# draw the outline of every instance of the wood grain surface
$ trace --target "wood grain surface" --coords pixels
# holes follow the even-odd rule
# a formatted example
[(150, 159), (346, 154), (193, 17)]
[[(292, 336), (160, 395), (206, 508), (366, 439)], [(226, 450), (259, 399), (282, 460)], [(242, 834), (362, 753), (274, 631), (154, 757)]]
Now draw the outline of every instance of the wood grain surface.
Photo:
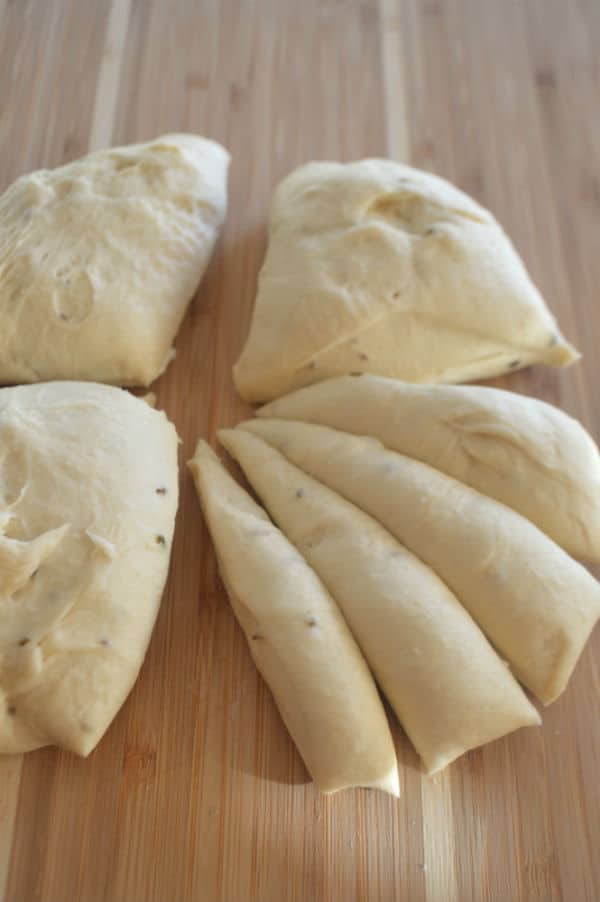
[[(181, 462), (190, 457), (198, 435), (213, 438), (217, 426), (233, 424), (248, 412), (233, 390), (230, 370), (246, 336), (265, 239), (266, 208), (275, 183), (295, 165), (313, 158), (349, 159), (387, 154), (447, 176), (496, 212), (516, 243), (567, 335), (585, 354), (581, 364), (565, 372), (531, 369), (501, 383), (558, 403), (600, 437), (599, 361), (600, 333), (600, 5), (597, 0), (110, 0), (0, 0), (0, 190), (26, 170), (60, 164), (92, 148), (144, 139), (175, 129), (201, 133), (223, 142), (233, 153), (228, 221), (213, 262), (177, 339), (177, 358), (154, 390), (182, 437)], [(0, 759), (0, 901), (5, 902), (371, 902), (594, 901), (600, 899), (600, 631), (596, 631), (563, 698), (544, 712), (543, 728), (524, 731), (466, 756), (435, 779), (422, 777), (415, 754), (392, 717), (401, 768), (401, 800), (364, 790), (318, 797), (257, 673), (226, 601), (190, 478), (182, 467), (180, 504), (170, 577), (148, 656), (132, 695), (88, 761), (51, 749)]]

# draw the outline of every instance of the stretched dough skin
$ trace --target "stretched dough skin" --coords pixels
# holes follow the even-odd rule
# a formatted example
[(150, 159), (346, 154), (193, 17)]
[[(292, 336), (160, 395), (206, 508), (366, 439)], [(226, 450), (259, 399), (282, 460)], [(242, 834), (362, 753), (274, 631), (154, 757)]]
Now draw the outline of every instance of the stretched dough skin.
[(219, 439), (240, 466), (272, 517), (317, 573), (341, 609), (372, 670), (429, 773), (438, 771), (467, 751), (523, 726), (541, 723), (539, 715), (473, 620), (434, 572), (404, 548), (372, 518), (294, 466), (259, 437), (241, 430), (220, 431)]
[(0, 198), (0, 383), (27, 383), (58, 379), (87, 380), (122, 385), (147, 385), (160, 375), (174, 355), (172, 343), (189, 302), (204, 273), (226, 211), (226, 183), (229, 155), (219, 144), (194, 135), (171, 134), (146, 143), (99, 151), (53, 170), (42, 170), (22, 176)]
[(374, 436), (386, 447), (422, 461), (510, 507), (525, 516), (573, 556), (586, 560), (600, 562), (600, 457), (597, 446), (580, 423), (557, 408), (543, 401), (494, 388), (478, 386), (417, 385), (365, 374), (359, 378), (341, 377), (316, 384), (272, 402), (258, 411), (260, 417), (306, 421), (358, 435)]
[(313, 424), (267, 419), (245, 422), (242, 427), (259, 436), (283, 453), (290, 461), (370, 514), (440, 576), (478, 623), (495, 647), (510, 663), (517, 677), (546, 705), (556, 699), (564, 689), (600, 612), (600, 586), (587, 570), (520, 514), (422, 463), (386, 449), (376, 439), (359, 437)]
[(580, 356), (565, 340), (510, 241), (491, 214), (452, 184), (431, 174), (386, 159), (369, 159), (351, 163), (311, 162), (293, 171), (277, 187), (272, 204), (268, 250), (261, 272), (249, 337), (233, 372), (237, 391), (248, 401), (265, 401), (326, 378), (357, 372), (368, 372), (419, 383), (460, 382), (497, 375), (537, 362), (564, 367)]
[(23, 752), (47, 745), (56, 745), (84, 756), (92, 752), (136, 681), (153, 628), (167, 574), (178, 496), (176, 431), (164, 415), (121, 389), (90, 383), (55, 382), (0, 390), (0, 753)]
[(328, 794), (352, 786), (374, 787), (399, 796), (399, 788), (396, 755), (385, 713), (369, 670), (340, 612), (314, 572), (263, 511), (227, 473), (209, 447), (201, 440), (189, 465), (195, 481), (205, 518), (216, 549), (220, 572), (235, 614), (246, 636), (253, 659), (272, 692), (281, 715), (304, 760), (317, 788)]

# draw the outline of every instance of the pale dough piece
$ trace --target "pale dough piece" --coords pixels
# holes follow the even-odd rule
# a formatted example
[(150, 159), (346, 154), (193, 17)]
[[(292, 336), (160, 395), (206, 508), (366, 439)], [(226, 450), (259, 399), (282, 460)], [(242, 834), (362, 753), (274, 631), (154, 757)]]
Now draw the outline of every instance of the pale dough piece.
[(537, 361), (563, 367), (579, 357), (565, 340), (511, 243), (491, 214), (458, 189), (439, 177), (389, 160), (371, 159), (351, 163), (313, 162), (294, 170), (277, 188), (272, 205), (268, 251), (259, 278), (258, 292), (248, 340), (233, 371), (237, 391), (248, 401), (264, 401), (328, 377), (356, 372), (370, 372), (414, 382), (461, 382), (514, 370)]
[(87, 756), (101, 738), (135, 682), (153, 628), (167, 574), (178, 496), (176, 431), (165, 416), (123, 390), (93, 383), (58, 382), (0, 390), (0, 753), (22, 752), (50, 744)]
[(600, 562), (600, 455), (592, 438), (575, 419), (543, 401), (506, 391), (483, 386), (422, 386), (366, 374), (359, 378), (341, 377), (310, 386), (273, 402), (258, 411), (258, 416), (311, 422), (358, 435), (374, 436), (386, 447), (422, 461), (520, 512), (575, 557)]
[(162, 372), (174, 355), (172, 343), (188, 304), (206, 268), (226, 209), (226, 182), (229, 154), (219, 144), (194, 135), (166, 135), (147, 143), (100, 151), (53, 170), (41, 170), (19, 178), (0, 198), (0, 383), (29, 382), (57, 379), (81, 379), (124, 385), (148, 385)]
[(253, 420), (241, 426), (266, 440), (298, 466), (369, 513), (439, 575), (476, 620), (496, 648), (512, 665), (515, 675), (545, 703), (550, 703), (563, 691), (600, 612), (600, 586), (593, 576), (529, 521), (506, 506), (483, 495), (423, 463), (385, 449), (377, 439), (358, 437), (317, 425), (279, 420)]
[(314, 572), (263, 511), (227, 473), (209, 447), (200, 440), (194, 458), (189, 462), (219, 563), (220, 572), (235, 613), (246, 636), (253, 659), (272, 692), (283, 719), (302, 756), (317, 788), (327, 793), (354, 786), (373, 787), (399, 796), (397, 760), (387, 720), (371, 674), (340, 612)]
[(429, 773), (439, 771), (462, 754), (525, 725), (540, 724), (539, 715), (473, 620), (435, 573), (399, 544), (386, 530), (359, 509), (297, 468), (260, 438), (243, 430), (219, 431), (219, 439), (239, 464), (274, 520), (316, 572), (341, 609), (367, 661)]

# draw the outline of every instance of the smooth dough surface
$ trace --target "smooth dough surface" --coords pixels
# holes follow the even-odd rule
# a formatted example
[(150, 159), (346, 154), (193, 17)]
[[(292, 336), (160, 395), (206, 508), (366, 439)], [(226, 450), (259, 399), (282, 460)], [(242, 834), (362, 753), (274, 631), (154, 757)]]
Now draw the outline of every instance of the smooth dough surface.
[(260, 417), (299, 420), (328, 426), (351, 434), (374, 436), (387, 448), (416, 458), (520, 512), (575, 557), (600, 562), (600, 457), (597, 446), (581, 424), (557, 408), (537, 399), (494, 388), (479, 386), (422, 386), (366, 374), (358, 378), (344, 377), (328, 380), (300, 390), (267, 405), (257, 412)]
[(21, 752), (51, 744), (86, 756), (97, 744), (132, 687), (142, 663), (156, 616), (168, 569), (178, 495), (176, 430), (165, 416), (123, 390), (93, 383), (56, 382), (0, 390), (0, 753)]
[(354, 786), (373, 787), (399, 796), (397, 761), (389, 727), (373, 678), (340, 612), (318, 577), (265, 513), (231, 477), (205, 442), (199, 441), (194, 458), (189, 463), (219, 562), (220, 572), (237, 619), (245, 633), (253, 659), (272, 692), (283, 719), (318, 789), (326, 793)]
[(265, 401), (325, 378), (357, 372), (369, 372), (413, 382), (461, 382), (511, 371), (535, 362), (565, 366), (579, 357), (562, 335), (509, 239), (490, 213), (450, 183), (431, 174), (389, 160), (369, 159), (351, 163), (313, 162), (294, 170), (277, 188), (272, 205), (268, 251), (259, 278), (258, 291), (248, 340), (233, 371), (237, 391), (248, 401)]
[(539, 724), (539, 715), (474, 621), (433, 571), (402, 546), (372, 518), (293, 465), (259, 437), (243, 430), (221, 430), (219, 439), (236, 460), (277, 524), (316, 572), (341, 609), (373, 673), (430, 774), (441, 769), (462, 754), (525, 725)]
[(42, 170), (20, 177), (0, 198), (0, 383), (27, 383), (54, 379), (87, 380), (123, 385), (148, 385), (161, 373), (175, 354), (171, 345), (189, 302), (207, 266), (226, 208), (226, 183), (229, 154), (219, 144), (194, 135), (174, 134), (141, 144), (103, 150), (53, 170)]
[(375, 439), (355, 436), (318, 425), (288, 421), (259, 419), (244, 423), (242, 427), (265, 439), (295, 464), (373, 516), (401, 542), (437, 573), (471, 614), (503, 657), (509, 661), (516, 676), (546, 704), (554, 700), (564, 689), (594, 625), (600, 615), (600, 586), (588, 571), (524, 517), (509, 508), (421, 462), (387, 450)]

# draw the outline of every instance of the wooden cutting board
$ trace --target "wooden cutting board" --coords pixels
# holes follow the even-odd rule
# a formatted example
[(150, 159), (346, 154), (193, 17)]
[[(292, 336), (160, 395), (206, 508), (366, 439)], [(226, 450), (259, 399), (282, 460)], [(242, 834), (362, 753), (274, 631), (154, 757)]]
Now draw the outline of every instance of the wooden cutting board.
[[(232, 151), (229, 218), (218, 251), (177, 339), (177, 358), (154, 390), (182, 437), (181, 463), (189, 457), (199, 435), (213, 439), (217, 426), (233, 424), (249, 412), (232, 390), (231, 367), (247, 334), (258, 269), (265, 250), (265, 219), (273, 185), (294, 166), (312, 158), (348, 159), (386, 154), (447, 176), (493, 209), (514, 239), (567, 335), (584, 353), (583, 363), (565, 372), (538, 369), (516, 374), (502, 384), (556, 402), (600, 436), (598, 285), (600, 281), (600, 4), (595, 0), (120, 0), (0, 0), (0, 189), (28, 169), (57, 165), (93, 148), (145, 139), (167, 131), (193, 131), (221, 140)], [(318, 797), (253, 665), (225, 597), (190, 478), (181, 467), (181, 499), (170, 577), (153, 639), (138, 684), (97, 750), (86, 761), (51, 749), (0, 759), (0, 901), (5, 902), (378, 902), (477, 902), (481, 900), (594, 902), (600, 898), (600, 630), (595, 633), (565, 695), (544, 713), (544, 724), (471, 753), (434, 780), (422, 777), (416, 756), (393, 720), (401, 768), (401, 800), (362, 790)]]

